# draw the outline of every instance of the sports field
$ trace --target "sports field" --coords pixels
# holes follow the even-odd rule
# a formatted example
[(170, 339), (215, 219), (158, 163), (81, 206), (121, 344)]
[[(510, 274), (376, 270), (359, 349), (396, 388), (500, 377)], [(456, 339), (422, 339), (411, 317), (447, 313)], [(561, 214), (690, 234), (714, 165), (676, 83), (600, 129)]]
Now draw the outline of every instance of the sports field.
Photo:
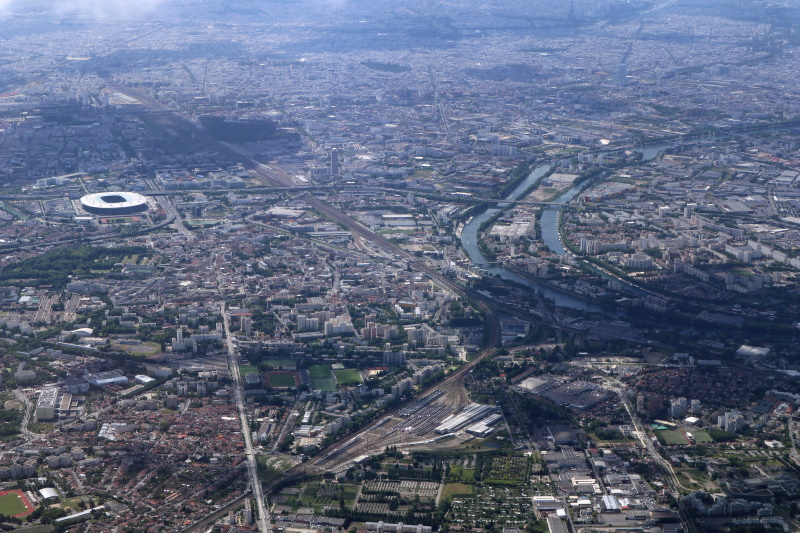
[(292, 369), (296, 368), (296, 361), (292, 359), (268, 359), (263, 362), (266, 364), (275, 367), (291, 367)]
[(187, 226), (194, 227), (208, 227), (216, 225), (222, 222), (221, 220), (213, 219), (197, 219), (189, 220), (187, 219), (183, 221)]
[(22, 517), (32, 513), (34, 509), (27, 497), (23, 492), (19, 490), (13, 491), (4, 491), (0, 492), (0, 513), (7, 516)]
[(342, 385), (357, 385), (363, 382), (362, 381), (359, 371), (356, 369), (342, 369), (333, 371), (339, 384)]
[(271, 388), (283, 388), (299, 386), (299, 378), (296, 372), (271, 372), (266, 375)]
[(331, 369), (329, 365), (313, 365), (308, 368), (309, 375), (312, 379), (312, 388), (315, 390), (320, 390), (324, 392), (335, 392), (337, 389), (336, 381), (333, 377)]
[(701, 430), (691, 431), (697, 443), (710, 443), (714, 441), (708, 432)]
[(655, 433), (663, 438), (664, 444), (669, 445), (688, 445), (689, 441), (681, 430), (657, 430)]
[(319, 390), (325, 392), (334, 392), (338, 390), (335, 380), (332, 378), (312, 378), (312, 386), (314, 390)]
[(256, 366), (252, 365), (240, 365), (239, 369), (241, 377), (242, 376), (244, 376), (249, 373), (256, 373), (258, 372), (258, 368)]
[(308, 368), (309, 374), (311, 378), (331, 378), (331, 369), (329, 365), (313, 365)]

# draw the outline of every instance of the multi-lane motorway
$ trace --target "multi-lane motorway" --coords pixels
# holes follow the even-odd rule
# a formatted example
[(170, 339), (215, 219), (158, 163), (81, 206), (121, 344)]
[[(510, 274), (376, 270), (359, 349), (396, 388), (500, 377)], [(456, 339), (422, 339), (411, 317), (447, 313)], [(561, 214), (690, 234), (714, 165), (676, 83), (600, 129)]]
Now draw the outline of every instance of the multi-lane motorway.
[(235, 398), (239, 415), (245, 448), (245, 457), (252, 494), (255, 500), (258, 515), (257, 522), (260, 533), (272, 533), (272, 526), (266, 508), (262, 484), (260, 479), (248, 421), (241, 377), (232, 338), (230, 332), (228, 315), (223, 308), (222, 312), (230, 373), (234, 388)]

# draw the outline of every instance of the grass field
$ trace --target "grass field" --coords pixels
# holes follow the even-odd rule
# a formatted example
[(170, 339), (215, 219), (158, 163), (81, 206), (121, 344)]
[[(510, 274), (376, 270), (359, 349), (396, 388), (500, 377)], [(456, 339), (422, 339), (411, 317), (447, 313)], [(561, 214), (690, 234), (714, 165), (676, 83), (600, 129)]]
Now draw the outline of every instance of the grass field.
[(76, 512), (80, 510), (79, 504), (82, 502), (88, 505), (90, 497), (86, 496), (77, 496), (79, 497), (68, 498), (61, 502), (61, 508), (68, 508), (72, 510), (69, 512)]
[[(484, 440), (476, 439), (468, 444), (478, 451), (492, 451), (504, 448), (510, 449), (512, 446), (508, 438), (508, 434), (504, 429), (502, 431)], [(502, 440), (497, 439), (498, 435)]]
[(330, 366), (326, 365), (313, 365), (308, 368), (309, 374), (311, 378), (331, 378), (331, 370)]
[(659, 430), (655, 432), (658, 435), (660, 435), (666, 445), (682, 445), (689, 444), (688, 441), (682, 431), (678, 430)]
[(25, 221), (30, 218), (22, 212), (10, 205), (0, 202), (0, 207), (1, 209), (22, 220)]
[(680, 482), (684, 487), (696, 490), (719, 490), (719, 487), (709, 478), (707, 474), (696, 469), (690, 468), (676, 468), (676, 474)]
[(296, 361), (291, 359), (269, 359), (264, 361), (265, 364), (275, 367), (285, 366), (289, 366), (296, 369)]
[[(0, 514), (3, 514), (7, 516), (15, 516), (25, 514), (29, 510), (22, 498), (18, 492), (5, 492), (0, 494)], [(31, 513), (34, 509), (30, 509)]]
[(312, 378), (312, 388), (315, 390), (319, 390), (325, 392), (334, 392), (338, 389), (335, 381), (332, 377), (330, 378)]
[(239, 369), (241, 376), (244, 376), (249, 373), (254, 373), (258, 372), (258, 368), (256, 366), (252, 365), (244, 365), (239, 367)]
[(282, 475), (283, 471), (279, 465), (272, 464), (267, 456), (260, 456), (257, 458), (259, 479), (260, 478), (262, 482), (268, 483), (276, 479)]
[(474, 490), (473, 486), (461, 483), (447, 483), (444, 487), (442, 494), (442, 499), (447, 500), (460, 497), (470, 497), (474, 495)]
[(359, 371), (356, 369), (343, 369), (341, 370), (335, 370), (334, 373), (339, 384), (342, 385), (360, 384), (362, 381)]
[(459, 465), (452, 465), (450, 472), (450, 479), (454, 480), (459, 479), (466, 481), (473, 481), (475, 478), (475, 468), (464, 468)]
[(267, 375), (270, 386), (274, 388), (292, 387), (296, 387), (296, 382), (294, 374), (269, 374)]
[(709, 443), (713, 442), (713, 440), (709, 433), (705, 431), (700, 430), (698, 431), (693, 431), (692, 433), (697, 443)]

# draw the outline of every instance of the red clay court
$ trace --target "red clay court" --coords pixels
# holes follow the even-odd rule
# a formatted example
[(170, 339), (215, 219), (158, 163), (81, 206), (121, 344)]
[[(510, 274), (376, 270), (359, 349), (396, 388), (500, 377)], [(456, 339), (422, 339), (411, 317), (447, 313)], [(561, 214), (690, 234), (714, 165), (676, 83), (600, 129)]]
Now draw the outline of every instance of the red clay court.
[(26, 516), (34, 511), (34, 507), (22, 490), (13, 490), (11, 491), (0, 491), (0, 513), (6, 515), (20, 518)]

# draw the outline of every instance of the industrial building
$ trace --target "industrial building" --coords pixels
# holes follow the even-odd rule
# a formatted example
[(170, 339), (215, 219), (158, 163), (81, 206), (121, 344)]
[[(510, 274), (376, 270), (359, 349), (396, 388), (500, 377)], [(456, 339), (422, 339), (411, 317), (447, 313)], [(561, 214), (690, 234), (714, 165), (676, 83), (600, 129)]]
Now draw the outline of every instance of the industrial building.
[(478, 422), (469, 426), (465, 430), (466, 432), (480, 438), (485, 438), (492, 434), (496, 429), (495, 425), (502, 420), (502, 415), (498, 414), (494, 414)]
[(416, 525), (399, 523), (386, 523), (382, 522), (365, 522), (365, 530), (369, 532), (382, 533), (431, 533), (432, 527), (419, 524)]
[(117, 370), (102, 372), (94, 374), (88, 374), (84, 377), (89, 384), (97, 386), (103, 386), (113, 384), (127, 384), (129, 380), (121, 371)]
[(38, 400), (36, 410), (36, 417), (37, 421), (50, 421), (55, 420), (56, 412), (56, 406), (58, 395), (58, 388), (54, 387), (46, 388), (41, 391)]
[(570, 426), (548, 426), (547, 428), (550, 438), (556, 446), (576, 444), (579, 440)]
[(556, 516), (548, 516), (547, 521), (549, 533), (568, 533), (568, 529), (565, 523), (561, 519)]
[(35, 411), (36, 421), (48, 421), (63, 420), (72, 417), (76, 417), (82, 412), (85, 399), (83, 396), (78, 396), (66, 391), (59, 390), (59, 387), (49, 387), (44, 389), (40, 392)]
[(498, 408), (494, 406), (473, 403), (469, 405), (457, 414), (448, 416), (434, 431), (438, 434), (446, 434), (455, 432), (469, 425), (479, 421), (496, 412)]

